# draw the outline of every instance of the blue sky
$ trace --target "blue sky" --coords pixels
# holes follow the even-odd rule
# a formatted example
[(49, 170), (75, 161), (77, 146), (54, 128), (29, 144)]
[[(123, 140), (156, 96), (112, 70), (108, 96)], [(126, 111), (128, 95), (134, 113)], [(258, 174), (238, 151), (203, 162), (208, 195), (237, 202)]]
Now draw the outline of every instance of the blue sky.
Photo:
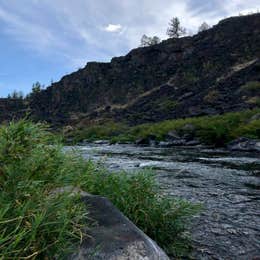
[(190, 34), (195, 33), (199, 25), (204, 21), (211, 25), (215, 24), (222, 18), (249, 12), (260, 9), (260, 0), (254, 0), (149, 0), (17, 0), (0, 0), (0, 53), (1, 57), (0, 70), (0, 98), (15, 90), (22, 91), (27, 94), (31, 89), (32, 84), (37, 81), (48, 86), (52, 80), (57, 81), (64, 75), (72, 72), (85, 65), (89, 61), (109, 61), (112, 57), (126, 54), (129, 50), (138, 46), (142, 35), (146, 34), (150, 36), (156, 35), (165, 40), (169, 20), (174, 16), (178, 16), (183, 26), (187, 28)]

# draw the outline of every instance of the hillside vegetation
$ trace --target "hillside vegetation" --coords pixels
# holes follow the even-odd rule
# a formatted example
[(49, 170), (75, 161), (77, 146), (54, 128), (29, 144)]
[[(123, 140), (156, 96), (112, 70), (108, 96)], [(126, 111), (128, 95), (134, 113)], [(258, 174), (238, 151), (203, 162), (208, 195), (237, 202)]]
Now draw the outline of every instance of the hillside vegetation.
[(240, 112), (227, 113), (222, 115), (197, 117), (191, 118), (172, 120), (167, 120), (162, 122), (149, 124), (143, 124), (131, 127), (126, 125), (109, 122), (99, 125), (88, 127), (81, 127), (66, 133), (64, 137), (72, 139), (75, 142), (79, 142), (85, 140), (110, 140), (113, 142), (124, 142), (126, 141), (133, 142), (141, 138), (145, 138), (151, 136), (155, 136), (158, 141), (163, 140), (168, 133), (175, 130), (178, 134), (183, 135), (189, 133), (190, 129), (185, 129), (185, 125), (192, 125), (194, 129), (194, 137), (200, 140), (202, 143), (217, 146), (225, 146), (230, 141), (242, 136), (252, 138), (260, 138), (260, 121), (259, 117), (260, 109), (255, 109), (253, 110), (248, 110)]

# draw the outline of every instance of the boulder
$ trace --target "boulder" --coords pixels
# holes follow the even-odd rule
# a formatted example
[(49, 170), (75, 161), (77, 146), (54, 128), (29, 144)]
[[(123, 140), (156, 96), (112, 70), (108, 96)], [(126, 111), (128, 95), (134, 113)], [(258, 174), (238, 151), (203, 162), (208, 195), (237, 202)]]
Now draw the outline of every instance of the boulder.
[(192, 124), (186, 124), (180, 129), (180, 133), (181, 133), (183, 138), (187, 141), (189, 141), (193, 140), (196, 134), (196, 126), (195, 126)]
[(227, 148), (232, 151), (255, 151), (260, 152), (260, 140), (254, 139), (250, 139), (245, 137), (241, 137), (231, 142), (227, 145)]
[(86, 230), (87, 235), (82, 244), (78, 252), (72, 255), (69, 259), (74, 260), (81, 260), (85, 259), (98, 260), (126, 260), (130, 259), (141, 260), (168, 260), (169, 258), (161, 248), (138, 228), (113, 205), (108, 199), (99, 196), (85, 195), (83, 200), (87, 207), (89, 212), (89, 218), (95, 220), (94, 225)]
[(169, 131), (165, 137), (166, 140), (171, 140), (180, 139), (180, 137), (177, 131), (175, 130), (171, 130), (173, 131)]
[(137, 139), (135, 143), (138, 145), (154, 145), (158, 142), (156, 140), (156, 136), (154, 135), (149, 135), (146, 137)]
[(97, 144), (103, 145), (101, 144), (107, 144), (107, 145), (111, 143), (107, 140), (97, 140), (92, 143)]

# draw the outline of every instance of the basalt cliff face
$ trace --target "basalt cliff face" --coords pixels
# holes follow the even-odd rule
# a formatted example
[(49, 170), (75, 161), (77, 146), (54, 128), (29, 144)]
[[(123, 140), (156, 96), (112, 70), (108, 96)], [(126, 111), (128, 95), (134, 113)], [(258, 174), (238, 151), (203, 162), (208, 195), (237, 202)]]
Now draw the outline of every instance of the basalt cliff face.
[[(260, 56), (260, 14), (236, 17), (225, 19), (215, 26), (192, 37), (186, 37), (178, 39), (169, 39), (155, 46), (134, 49), (125, 56), (114, 58), (108, 63), (100, 63), (94, 62), (88, 63), (86, 67), (64, 77), (58, 82), (37, 94), (30, 101), (29, 106), (35, 119), (63, 125), (77, 123), (82, 121), (89, 122), (111, 119), (132, 124), (136, 124), (148, 122), (154, 122), (166, 119), (223, 113), (230, 111), (236, 111), (259, 106)], [(249, 84), (249, 88), (244, 86)]]

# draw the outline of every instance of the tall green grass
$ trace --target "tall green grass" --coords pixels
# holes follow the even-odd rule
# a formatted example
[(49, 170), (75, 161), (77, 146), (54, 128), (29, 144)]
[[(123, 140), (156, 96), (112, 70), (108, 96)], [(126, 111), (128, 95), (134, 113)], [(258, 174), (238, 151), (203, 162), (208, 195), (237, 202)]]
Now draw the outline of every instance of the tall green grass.
[(104, 168), (82, 158), (75, 152), (64, 152), (62, 145), (51, 135), (45, 125), (35, 124), (25, 120), (19, 122), (0, 127), (0, 255), (0, 259), (63, 259), (71, 252), (76, 251), (84, 236), (83, 228), (91, 224), (87, 216), (87, 211), (79, 196), (71, 196), (70, 192), (57, 193), (53, 192), (58, 188), (68, 186), (80, 188), (90, 193), (106, 196), (129, 218), (168, 251), (176, 255), (189, 246), (184, 236), (187, 226), (191, 221), (194, 214), (199, 211), (199, 206), (177, 199), (171, 199), (162, 195), (151, 171), (133, 174), (121, 173), (110, 173)]
[(51, 258), (56, 257), (60, 258), (75, 249), (76, 241), (79, 241), (82, 236), (81, 227), (86, 223), (86, 211), (80, 201), (79, 196), (72, 197), (67, 193), (52, 195), (51, 192), (56, 187), (63, 186), (68, 174), (72, 175), (66, 164), (66, 156), (63, 154), (59, 145), (50, 145), (55, 139), (50, 135), (45, 126), (24, 121), (0, 127), (0, 237), (0, 259), (19, 259), (40, 258), (47, 257)]

